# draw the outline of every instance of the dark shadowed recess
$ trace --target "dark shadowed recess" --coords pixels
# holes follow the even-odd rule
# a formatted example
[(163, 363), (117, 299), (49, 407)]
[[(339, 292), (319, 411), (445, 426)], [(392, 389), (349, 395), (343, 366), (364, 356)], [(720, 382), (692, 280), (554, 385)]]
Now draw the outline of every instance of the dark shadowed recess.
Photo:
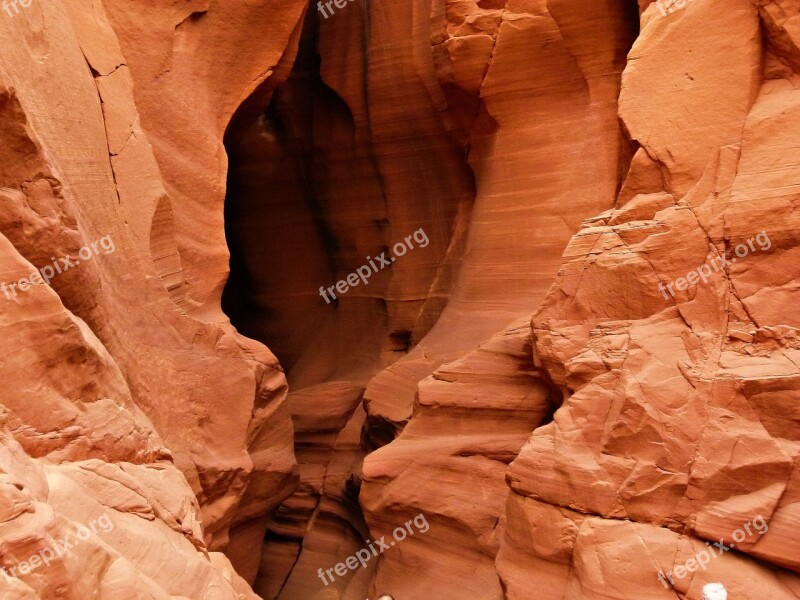
[[(443, 131), (433, 134), (411, 123), (400, 143), (385, 143), (380, 152), (397, 154), (392, 167), (407, 170), (398, 176), (407, 181), (422, 181), (423, 188), (388, 198), (372, 138), (368, 114), (355, 119), (347, 103), (322, 80), (318, 14), (312, 7), (306, 18), (296, 59), (276, 66), (277, 79), (286, 80), (275, 89), (267, 82), (237, 111), (225, 138), (230, 167), (224, 217), (230, 255), (230, 277), (223, 294), (223, 308), (238, 331), (267, 345), (280, 360), (290, 383), (289, 405), (295, 426), (295, 451), (303, 473), (312, 473), (311, 481), (302, 480), (297, 492), (276, 511), (266, 536), (258, 577), (245, 576), (263, 598), (303, 598), (308, 573), (328, 564), (341, 548), (359, 547), (368, 532), (358, 503), (360, 462), (370, 447), (370, 425), (361, 402), (369, 378), (405, 354), (431, 328), (448, 301), (445, 293), (431, 293), (449, 249), (457, 215), (474, 200), (474, 184), (463, 147)], [(330, 303), (320, 296), (320, 288), (331, 286), (423, 225), (431, 243), (424, 251), (416, 250)], [(424, 188), (425, 176), (442, 178), (439, 156), (443, 146), (463, 161), (445, 180), (457, 180), (457, 193), (434, 193)], [(341, 19), (360, 19), (354, 5)], [(325, 479), (325, 490), (317, 488), (317, 479)], [(347, 57), (335, 56), (329, 60), (346, 62)]]
[[(307, 14), (296, 59), (292, 66), (290, 57), (276, 67), (276, 73), (291, 70), (284, 83), (271, 90), (269, 82), (256, 91), (235, 115), (224, 139), (230, 163), (225, 211), (226, 234), (230, 253), (230, 276), (223, 295), (223, 309), (240, 333), (264, 343), (278, 356), (294, 391), (332, 381), (347, 381), (364, 385), (373, 375), (406, 353), (431, 328), (448, 301), (441, 282), (451, 280), (441, 269), (450, 250), (457, 214), (474, 200), (474, 182), (466, 158), (468, 149), (457, 133), (431, 133), (429, 123), (438, 117), (434, 109), (419, 121), (429, 125), (409, 124), (396, 144), (383, 135), (380, 146), (373, 145), (369, 111), (355, 120), (347, 103), (322, 80), (318, 14), (312, 8)], [(425, 251), (415, 250), (332, 302), (319, 289), (331, 287), (422, 225), (432, 241)], [(337, 69), (351, 72), (370, 68), (362, 60), (349, 62), (346, 53), (325, 59)], [(452, 191), (428, 185), (426, 177), (460, 182), (451, 185)], [(367, 74), (354, 73), (363, 91), (352, 92), (369, 96)], [(449, 168), (440, 164), (444, 145), (457, 164)], [(411, 183), (407, 193), (397, 193), (397, 177)], [(394, 179), (392, 197), (386, 194), (386, 168)], [(340, 19), (359, 19), (356, 7), (339, 15)], [(368, 19), (365, 12), (362, 36), (368, 38)], [(396, 155), (388, 168), (385, 155)], [(443, 270), (451, 270), (452, 255)]]

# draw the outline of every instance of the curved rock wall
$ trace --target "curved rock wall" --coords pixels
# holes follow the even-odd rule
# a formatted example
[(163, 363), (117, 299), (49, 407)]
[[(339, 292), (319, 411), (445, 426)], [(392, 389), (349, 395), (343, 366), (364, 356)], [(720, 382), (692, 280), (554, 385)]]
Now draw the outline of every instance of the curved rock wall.
[[(781, 3), (711, 2), (689, 4), (685, 11), (663, 18), (654, 5), (644, 13), (642, 33), (631, 51), (620, 98), (620, 115), (638, 149), (615, 208), (586, 221), (569, 245), (556, 283), (534, 318), (535, 356), (568, 398), (551, 423), (535, 431), (509, 469), (510, 496), (508, 511), (528, 526), (528, 535), (507, 536), (497, 563), (510, 598), (529, 598), (528, 583), (520, 567), (526, 562), (548, 573), (540, 585), (552, 597), (655, 597), (664, 587), (652, 574), (675, 572), (674, 588), (679, 597), (698, 598), (705, 583), (723, 581), (732, 597), (796, 598), (800, 590), (796, 557), (797, 461), (793, 392), (796, 375), (793, 319), (787, 303), (792, 278), (794, 176), (786, 146), (794, 146), (791, 116), (797, 97), (784, 26), (797, 9)], [(710, 566), (686, 576), (680, 569), (705, 549), (708, 541), (726, 544), (732, 551), (715, 550)], [(742, 536), (741, 526), (765, 522)], [(673, 60), (679, 48), (684, 61)]]
[[(227, 116), (268, 72), (250, 63), (231, 86), (224, 65), (208, 73), (192, 46), (208, 51), (207, 65), (253, 36), (255, 3), (219, 9), (215, 3), (194, 3), (191, 33), (175, 27), (190, 15), (157, 11), (162, 2), (143, 7), (72, 0), (33, 4), (0, 19), (0, 106), (3, 155), (0, 185), (3, 283), (21, 282), (38, 268), (69, 268), (46, 284), (6, 288), (0, 309), (7, 355), (3, 360), (3, 517), (0, 528), (3, 598), (84, 598), (255, 597), (224, 556), (231, 526), (256, 528), (256, 535), (233, 540), (249, 555), (259, 548), (268, 513), (292, 491), (297, 479), (284, 377), (275, 357), (263, 346), (238, 335), (217, 310), (202, 310), (215, 286), (218, 298), (226, 268), (221, 222), (225, 166), (221, 139)], [(300, 3), (292, 13), (283, 2), (284, 22), (274, 23), (276, 38), (271, 48), (258, 44), (265, 62), (281, 57), (304, 9)], [(156, 37), (163, 52), (158, 90), (153, 89), (135, 48), (154, 57)], [(214, 233), (202, 252), (193, 252), (184, 232)], [(92, 521), (110, 524), (87, 539), (77, 538)], [(198, 121), (161, 121), (167, 103), (172, 111)], [(213, 24), (204, 23), (206, 11), (214, 12)], [(197, 225), (210, 214), (213, 226)], [(259, 1), (260, 11), (277, 7)], [(138, 41), (136, 23), (145, 34)]]
[[(701, 598), (705, 583), (722, 581), (733, 598), (800, 598), (798, 553), (797, 326), (795, 319), (795, 106), (798, 102), (797, 2), (789, 0), (570, 0), (348, 0), (325, 16), (305, 2), (265, 0), (54, 1), (11, 5), (0, 16), (0, 324), (8, 350), (0, 368), (0, 598), (76, 598), (353, 599), (389, 593), (400, 599)], [(420, 230), (425, 241), (329, 303), (318, 293)], [(381, 539), (396, 540), (379, 557), (326, 583), (318, 575)], [(413, 523), (417, 530), (400, 542), (395, 531)]]

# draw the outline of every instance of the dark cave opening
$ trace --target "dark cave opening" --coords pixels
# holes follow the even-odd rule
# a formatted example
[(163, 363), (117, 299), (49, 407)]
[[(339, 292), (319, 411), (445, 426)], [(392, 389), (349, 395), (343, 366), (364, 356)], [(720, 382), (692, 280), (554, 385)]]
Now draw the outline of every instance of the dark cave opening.
[[(395, 439), (405, 423), (365, 411), (363, 391), (373, 376), (415, 348), (444, 311), (462, 264), (476, 191), (476, 176), (500, 129), (480, 94), (439, 78), (440, 104), (421, 93), (431, 105), (429, 114), (394, 112), (386, 103), (405, 99), (397, 92), (371, 88), (368, 53), (369, 10), (360, 18), (355, 9), (337, 21), (321, 23), (313, 8), (307, 14), (294, 64), (278, 87), (258, 91), (248, 107), (237, 114), (224, 140), (230, 161), (224, 222), (231, 255), (231, 274), (223, 295), (223, 309), (240, 333), (267, 344), (283, 365), (290, 385), (289, 404), (295, 427), (295, 449), (302, 475), (300, 487), (274, 514), (264, 542), (261, 571), (253, 586), (264, 598), (304, 598), (304, 579), (360, 545), (369, 533), (359, 504), (360, 464), (367, 453)], [(330, 302), (321, 293), (422, 225), (431, 237), (431, 249), (404, 258)], [(325, 39), (327, 26), (347, 28), (349, 46), (340, 48)], [(403, 85), (425, 87), (415, 72), (397, 75)], [(620, 180), (631, 158), (628, 139), (620, 151)], [(544, 419), (550, 421), (560, 398), (553, 394), (553, 409)], [(480, 6), (494, 8), (506, 3), (488, 0)], [(632, 27), (639, 24), (630, 7)]]
[(255, 119), (249, 112), (230, 128), (226, 143), (229, 160), (228, 188), (225, 209), (225, 223), (231, 258), (230, 276), (223, 295), (223, 309), (242, 334), (265, 343), (279, 358), (285, 370), (290, 372), (312, 340), (331, 318), (335, 306), (328, 306), (319, 296), (317, 288), (333, 278), (340, 247), (326, 217), (326, 209), (320, 202), (321, 175), (326, 168), (318, 137), (319, 114), (324, 110), (329, 118), (345, 126), (352, 121), (346, 106), (321, 80), (315, 34), (311, 18), (305, 28), (295, 65), (287, 81), (272, 92), (268, 105)]
[[(264, 541), (261, 570), (252, 585), (263, 598), (302, 597), (303, 577), (350, 547), (358, 548), (369, 534), (359, 505), (360, 463), (370, 448), (369, 421), (363, 402), (364, 388), (374, 374), (407, 352), (433, 324), (446, 303), (445, 296), (431, 300), (413, 289), (404, 297), (393, 291), (394, 280), (428, 291), (449, 248), (458, 209), (473, 198), (474, 187), (463, 150), (445, 136), (448, 151), (460, 155), (469, 180), (467, 186), (447, 181), (460, 191), (431, 203), (392, 212), (371, 134), (368, 114), (350, 111), (360, 100), (344, 99), (326, 83), (320, 50), (320, 24), (315, 10), (307, 13), (295, 61), (284, 82), (273, 89), (259, 89), (235, 116), (224, 141), (230, 162), (224, 220), (230, 253), (230, 276), (223, 294), (223, 309), (239, 332), (270, 347), (285, 370), (290, 388), (288, 403), (295, 427), (295, 451), (302, 475), (299, 489), (274, 512)], [(329, 303), (320, 292), (350, 275), (422, 225), (430, 235), (430, 246), (372, 274), (367, 284), (355, 286)], [(421, 166), (435, 172), (438, 168), (431, 156), (442, 152), (440, 137), (433, 141), (408, 135), (405, 177), (413, 181)]]

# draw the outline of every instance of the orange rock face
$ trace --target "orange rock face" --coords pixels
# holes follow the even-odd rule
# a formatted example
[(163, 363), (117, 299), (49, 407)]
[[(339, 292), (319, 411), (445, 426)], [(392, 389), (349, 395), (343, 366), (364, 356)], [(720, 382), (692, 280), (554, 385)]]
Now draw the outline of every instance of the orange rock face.
[(0, 322), (6, 352), (0, 368), (0, 598), (361, 600), (365, 598), (491, 600), (688, 598), (800, 599), (800, 323), (795, 323), (798, 177), (796, 132), (800, 123), (800, 4), (789, 0), (335, 0), (325, 4), (270, 0), (52, 0), (17, 0), (0, 8)]
[[(222, 139), (226, 118), (267, 74), (252, 64), (233, 82), (203, 69), (193, 48), (200, 46), (212, 56), (238, 45), (230, 36), (254, 39), (248, 7), (210, 12), (209, 3), (195, 3), (186, 13), (110, 3), (35, 3), (1, 20), (0, 126), (3, 138), (0, 225), (0, 279), (7, 284), (0, 311), (6, 353), (2, 363), (2, 514), (0, 537), (3, 598), (158, 598), (181, 597), (256, 598), (220, 551), (230, 549), (232, 559), (258, 551), (268, 515), (297, 484), (292, 425), (285, 401), (287, 385), (276, 359), (265, 347), (237, 334), (218, 309), (226, 262), (221, 211), (225, 169)], [(280, 59), (303, 12), (300, 3), (277, 29), (273, 45), (257, 44), (264, 61)], [(170, 121), (170, 132), (158, 126), (170, 118), (156, 104), (173, 102), (173, 109), (197, 123)], [(112, 524), (82, 541), (80, 527), (103, 516)], [(25, 283), (39, 267), (45, 276), (56, 267), (68, 269), (30, 287)], [(182, 231), (214, 233), (205, 243), (183, 237)], [(173, 74), (154, 87), (147, 78), (167, 69)], [(160, 65), (153, 73), (138, 51)], [(243, 28), (231, 31), (231, 18)], [(44, 551), (61, 550), (53, 559)]]

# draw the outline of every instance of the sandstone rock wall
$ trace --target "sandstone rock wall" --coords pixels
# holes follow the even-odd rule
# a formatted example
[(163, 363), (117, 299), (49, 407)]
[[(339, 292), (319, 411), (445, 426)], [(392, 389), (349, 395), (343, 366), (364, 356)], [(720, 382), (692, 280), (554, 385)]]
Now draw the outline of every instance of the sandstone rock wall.
[[(567, 397), (554, 422), (534, 432), (508, 471), (512, 492), (508, 507), (538, 535), (508, 537), (497, 563), (512, 599), (529, 597), (519, 558), (525, 555), (549, 574), (542, 587), (552, 596), (625, 598), (661, 592), (652, 572), (675, 570), (703, 548), (705, 540), (723, 540), (736, 551), (716, 557), (709, 569), (675, 581), (676, 592), (695, 599), (708, 581), (723, 580), (732, 597), (797, 598), (796, 511), (797, 445), (792, 425), (795, 402), (786, 403), (795, 378), (793, 327), (785, 286), (792, 278), (794, 175), (791, 168), (792, 129), (779, 125), (791, 115), (796, 96), (789, 52), (781, 46), (786, 33), (776, 22), (787, 22), (797, 9), (781, 3), (718, 2), (692, 3), (684, 11), (663, 17), (653, 5), (642, 15), (643, 29), (630, 54), (620, 98), (620, 117), (639, 147), (615, 208), (586, 221), (569, 245), (556, 283), (533, 320), (536, 357)], [(736, 529), (763, 516), (770, 528), (734, 540)], [(695, 286), (679, 282), (694, 271)], [(557, 545), (531, 540), (556, 536)], [(679, 48), (683, 61), (673, 60)]]
[[(0, 598), (210, 598), (353, 599), (389, 592), (400, 599), (700, 598), (704, 583), (722, 580), (733, 598), (800, 598), (798, 458), (796, 266), (797, 129), (800, 6), (792, 0), (694, 0), (672, 4), (642, 0), (349, 0), (326, 17), (306, 2), (266, 0), (54, 0), (0, 11), (0, 285), (0, 326), (7, 346), (0, 372)], [(430, 525), (326, 586), (316, 575), (419, 515)], [(417, 231), (427, 240), (331, 303), (318, 293)], [(74, 265), (31, 286), (31, 273), (64, 257)], [(714, 545), (726, 546), (702, 569), (683, 568)]]
[[(228, 117), (268, 72), (250, 62), (232, 86), (225, 65), (208, 72), (220, 52), (238, 53), (236, 38), (252, 38), (254, 6), (207, 3), (191, 7), (193, 31), (177, 26), (191, 14), (158, 13), (159, 2), (147, 7), (70, 0), (35, 4), (0, 20), (0, 100), (2, 147), (0, 232), (3, 282), (17, 282), (56, 257), (77, 257), (81, 248), (105, 237), (107, 250), (53, 278), (51, 284), (11, 290), (0, 307), (6, 352), (3, 362), (3, 515), (0, 534), (1, 566), (13, 568), (52, 543), (105, 514), (113, 525), (43, 567), (2, 580), (3, 598), (84, 598), (255, 597), (219, 551), (228, 547), (230, 527), (265, 529), (267, 513), (292, 491), (296, 478), (285, 378), (274, 356), (264, 347), (235, 333), (217, 307), (226, 264), (221, 222), (225, 166), (221, 138)], [(282, 5), (273, 46), (258, 45), (266, 61), (276, 61), (285, 51), (305, 7)], [(259, 548), (261, 535), (233, 539), (250, 555)], [(158, 72), (148, 72), (135, 48), (160, 61)], [(170, 111), (168, 132), (158, 128), (166, 103)], [(192, 251), (186, 232), (191, 230), (202, 252)], [(196, 46), (208, 52), (208, 61), (197, 61)], [(160, 73), (158, 90), (147, 82)], [(261, 1), (260, 11), (277, 8)], [(154, 53), (155, 38), (165, 54)], [(211, 230), (210, 244), (199, 241)], [(195, 122), (175, 120), (178, 113)]]

